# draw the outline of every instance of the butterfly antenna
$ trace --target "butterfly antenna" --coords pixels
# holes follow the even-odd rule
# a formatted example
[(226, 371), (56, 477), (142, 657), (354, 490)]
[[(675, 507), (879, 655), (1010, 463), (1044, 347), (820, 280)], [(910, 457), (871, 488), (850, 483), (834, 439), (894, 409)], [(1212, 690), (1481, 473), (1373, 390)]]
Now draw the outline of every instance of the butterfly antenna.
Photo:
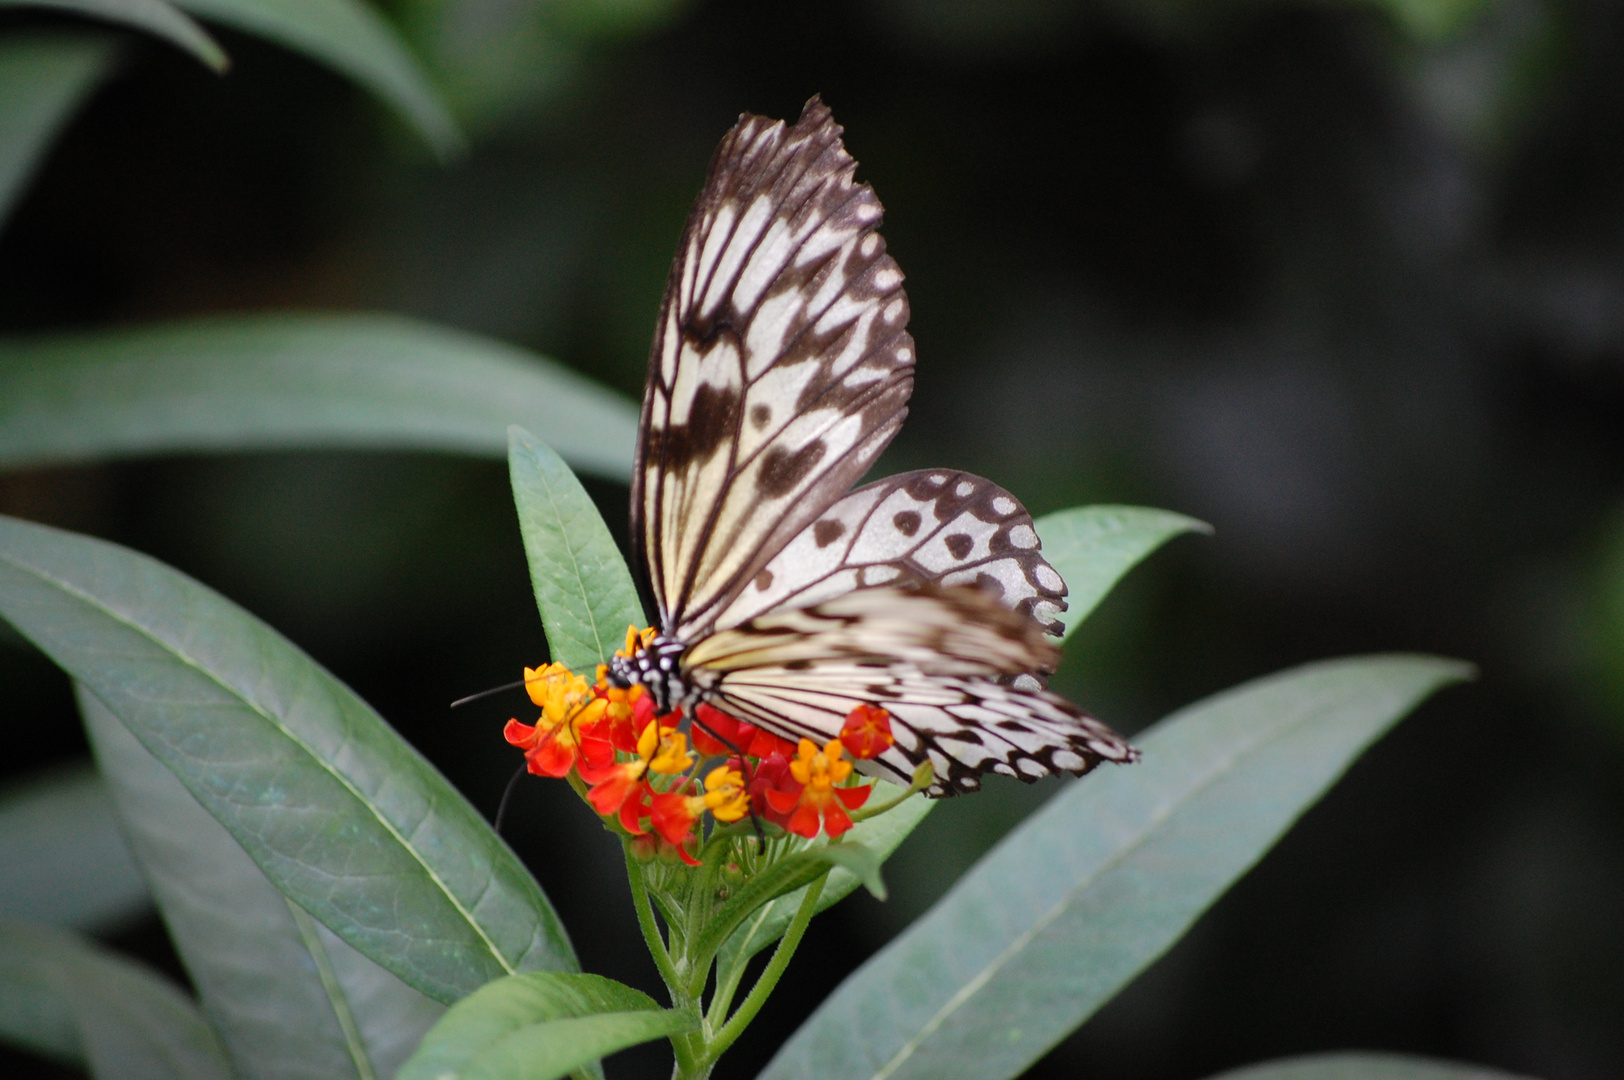
[(503, 824), (510, 801), (519, 780), (527, 771), (527, 765), (521, 765), (509, 780), (505, 788), (496, 813), (493, 824), (494, 831), (500, 836)]
[(527, 686), (531, 683), (541, 681), (546, 677), (538, 670), (537, 674), (531, 678), (518, 680), (466, 696), (452, 702), (450, 707), (455, 708), (500, 693)]
[(525, 686), (528, 680), (518, 680), (463, 697), (452, 702), (449, 707), (456, 708), (493, 695)]

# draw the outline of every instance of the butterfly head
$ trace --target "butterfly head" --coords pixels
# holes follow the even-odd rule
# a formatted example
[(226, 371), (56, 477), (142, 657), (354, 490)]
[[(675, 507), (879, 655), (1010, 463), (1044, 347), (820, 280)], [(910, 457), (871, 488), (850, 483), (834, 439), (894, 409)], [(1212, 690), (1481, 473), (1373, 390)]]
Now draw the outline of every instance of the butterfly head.
[(653, 698), (658, 712), (664, 715), (676, 707), (686, 704), (689, 690), (680, 672), (680, 660), (687, 647), (682, 641), (660, 635), (627, 654), (617, 653), (610, 661), (607, 675), (611, 685), (623, 688), (641, 684)]

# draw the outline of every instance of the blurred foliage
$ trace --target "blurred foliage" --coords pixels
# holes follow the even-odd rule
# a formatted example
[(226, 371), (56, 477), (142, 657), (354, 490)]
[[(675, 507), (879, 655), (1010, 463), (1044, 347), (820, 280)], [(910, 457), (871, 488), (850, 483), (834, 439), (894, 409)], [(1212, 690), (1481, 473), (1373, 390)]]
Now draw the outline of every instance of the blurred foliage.
[[(1485, 681), (1401, 729), (1146, 977), (1033, 1073), (1169, 1080), (1320, 1046), (1359, 1045), (1483, 1060), (1552, 1080), (1597, 1080), (1624, 1072), (1624, 973), (1611, 932), (1624, 917), (1624, 531), (1616, 514), (1624, 493), (1624, 29), (1615, 6), (1586, 0), (1411, 3), (909, 0), (771, 6), (732, 1), (404, 3), (389, 12), (473, 143), (468, 157), (442, 170), (350, 85), (189, 5), (235, 62), (222, 80), (166, 47), (120, 34), (125, 63), (63, 133), (0, 235), (0, 326), (12, 330), (92, 329), (226, 310), (295, 308), (388, 309), (515, 341), (635, 395), (669, 256), (715, 140), (741, 109), (787, 116), (821, 90), (888, 211), (887, 243), (907, 273), (922, 367), (911, 419), (880, 471), (948, 464), (995, 477), (1037, 512), (1104, 500), (1169, 506), (1215, 524), (1214, 539), (1184, 539), (1113, 594), (1072, 642), (1056, 686), (1128, 730), (1215, 688), (1316, 655), (1406, 646), (1476, 659)], [(544, 656), (504, 477), (495, 464), (331, 452), (46, 469), (0, 476), (0, 509), (117, 539), (205, 578), (285, 630), (389, 717), (485, 811), (493, 810), (512, 764), (495, 736), (509, 706), (448, 720), (442, 705)], [(808, 952), (878, 947), (1054, 788), (993, 784), (983, 797), (944, 804), (896, 855), (887, 906), (858, 894), (812, 928)], [(613, 876), (576, 806), (521, 788), (509, 837), (571, 923), (629, 919), (629, 902), (576, 884)], [(46, 663), (5, 643), (0, 673), (35, 726), (11, 750), (17, 773), (84, 753), (67, 690)], [(786, 991), (734, 1052), (738, 1076), (761, 1064), (840, 973)], [(653, 987), (638, 948), (583, 942), (583, 967)], [(79, 34), (63, 17), (11, 11), (0, 36)], [(587, 489), (624, 544), (625, 488), (591, 481)], [(64, 122), (110, 67), (95, 64), (51, 107)], [(632, 1052), (627, 1073), (663, 1067)]]
[(572, 92), (596, 73), (595, 59), (604, 46), (646, 34), (671, 22), (690, 0), (395, 0), (394, 9), (409, 39), (430, 62), (453, 106), (470, 131), (487, 137), (527, 124), (545, 123), (549, 113), (565, 106)]

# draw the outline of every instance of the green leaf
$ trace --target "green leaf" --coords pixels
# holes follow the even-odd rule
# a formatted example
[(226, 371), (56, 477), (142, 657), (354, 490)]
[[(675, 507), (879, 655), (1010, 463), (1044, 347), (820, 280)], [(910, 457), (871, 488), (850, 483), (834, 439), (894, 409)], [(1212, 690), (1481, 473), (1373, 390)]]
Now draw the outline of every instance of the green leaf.
[(131, 855), (104, 783), (92, 768), (75, 766), (38, 776), (0, 792), (0, 892), (0, 916), (67, 927), (90, 928), (119, 923), (150, 909), (151, 899), (147, 885)]
[(38, 1055), (70, 1065), (83, 1065), (84, 1048), (72, 1010), (47, 971), (52, 944), (77, 940), (65, 934), (50, 934), (42, 928), (0, 917), (0, 1042), (23, 1047)]
[(371, 1080), (390, 1077), (445, 1009), (360, 955), (298, 908), (289, 904), (231, 836), (101, 702), (80, 685), (77, 696), (92, 745), (175, 944), (238, 1075), (263, 1080)]
[(574, 671), (590, 673), (597, 664), (606, 662), (624, 642), (627, 625), (643, 628), (646, 619), (627, 565), (591, 499), (565, 463), (546, 445), (516, 425), (510, 431), (510, 476), (533, 586), (552, 658)]
[(1186, 532), (1212, 533), (1211, 525), (1170, 511), (1128, 506), (1103, 505), (1066, 509), (1038, 518), (1034, 523), (1041, 541), (1043, 554), (1061, 575), (1068, 588), (1064, 641), (1130, 569), (1170, 539)]
[(193, 14), (279, 44), (346, 75), (397, 110), (416, 129), (442, 161), (457, 157), (466, 149), (464, 138), (437, 90), (414, 55), (406, 47), (393, 25), (365, 0), (176, 0), (178, 5)]
[[(719, 954), (719, 970), (725, 972), (779, 939), (787, 929), (804, 896), (804, 887), (777, 898), (750, 915), (733, 934)], [(934, 807), (936, 802), (916, 793), (900, 805), (883, 814), (857, 822), (845, 836), (877, 855), (882, 864)], [(858, 874), (838, 866), (829, 873), (817, 902), (817, 910), (822, 911), (847, 896), (862, 883)], [(876, 804), (891, 800), (902, 793), (902, 788), (884, 781), (876, 781), (871, 801)]]
[(931, 1077), (988, 1080), (1017, 1076), (1171, 946), (1224, 890), (1251, 867), (1372, 741), (1438, 687), (1469, 677), (1467, 665), (1428, 657), (1390, 655), (1317, 663), (1252, 682), (1186, 708), (1156, 726), (1142, 741), (1143, 761), (1130, 767), (1107, 767), (1062, 791), (982, 859), (941, 901), (843, 984), (779, 1052), (763, 1075), (767, 1080)]
[(479, 1077), (542, 1080), (565, 1075), (617, 1050), (698, 1027), (695, 1016), (666, 1010), (641, 992), (609, 979), (593, 975), (538, 973), (509, 977), (486, 986), (452, 1008), (430, 1032), (395, 1080), (448, 1080)]
[(0, 222), (6, 218), (57, 134), (99, 83), (112, 71), (117, 54), (116, 42), (106, 34), (13, 31), (0, 38)]
[(136, 330), (0, 341), (0, 466), (30, 466), (133, 454), (286, 448), (349, 447), (440, 450), (494, 456), (508, 453), (507, 426), (524, 422), (582, 470), (615, 479), (628, 478), (637, 427), (635, 405), (559, 365), (504, 344), (416, 321), (378, 315), (240, 315), (192, 320)]
[(1340, 1052), (1277, 1060), (1224, 1072), (1211, 1080), (1518, 1080), (1510, 1074), (1470, 1064), (1380, 1053)]
[(877, 900), (885, 901), (887, 895), (881, 872), (883, 856), (854, 841), (844, 840), (840, 843), (821, 845), (808, 849), (808, 854), (835, 867), (845, 870), (855, 876)]
[(429, 997), (449, 1003), (501, 975), (529, 969), (574, 969), (571, 947), (540, 887), (465, 799), (349, 689), (260, 621), (191, 579), (145, 556), (109, 543), (0, 517), (0, 614), (96, 695), (234, 836), (277, 887), (354, 947)]
[(229, 60), (224, 51), (197, 23), (165, 0), (0, 0), (0, 7), (38, 7), (86, 15), (139, 29), (169, 41), (221, 74), (229, 67)]
[(142, 966), (117, 957), (81, 938), (25, 924), (0, 921), (0, 1035), (60, 1060), (87, 1063), (95, 1080), (228, 1080), (231, 1072), (214, 1033), (192, 1002), (171, 983)]

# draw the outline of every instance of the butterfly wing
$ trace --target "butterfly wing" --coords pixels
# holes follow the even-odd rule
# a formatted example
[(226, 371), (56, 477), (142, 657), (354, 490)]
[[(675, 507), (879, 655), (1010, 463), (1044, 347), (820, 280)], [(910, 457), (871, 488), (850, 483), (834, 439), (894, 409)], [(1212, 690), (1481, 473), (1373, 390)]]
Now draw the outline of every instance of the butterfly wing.
[(993, 771), (1029, 781), (1059, 772), (1083, 773), (1102, 760), (1131, 761), (1136, 752), (1119, 736), (1055, 694), (1000, 682), (999, 678), (1052, 668), (1056, 652), (1037, 623), (977, 588), (926, 584), (911, 588), (877, 587), (857, 590), (809, 607), (767, 613), (702, 640), (684, 656), (684, 675), (716, 708), (792, 740), (806, 737), (821, 743), (838, 736), (847, 714), (858, 704), (876, 704), (890, 711), (895, 745), (874, 763), (905, 784), (921, 761), (930, 760), (938, 777), (929, 792), (936, 796), (977, 789), (981, 775)]
[(1041, 555), (1041, 546), (1030, 515), (1013, 495), (987, 479), (951, 470), (922, 470), (894, 476), (855, 490), (830, 507), (775, 555), (716, 620), (717, 628), (732, 627), (774, 609), (815, 604), (858, 588), (931, 582), (946, 585), (974, 585), (1001, 599), (1004, 605), (1028, 615), (1052, 635), (1064, 629), (1056, 616), (1066, 608), (1064, 580)]
[(721, 143), (681, 240), (657, 324), (633, 477), (632, 522), (666, 632), (691, 642), (709, 630), (720, 611), (785, 544), (860, 478), (901, 424), (912, 385), (913, 351), (901, 274), (876, 231), (882, 208), (869, 187), (852, 183), (855, 166), (826, 107), (814, 97), (793, 127), (746, 114)]

